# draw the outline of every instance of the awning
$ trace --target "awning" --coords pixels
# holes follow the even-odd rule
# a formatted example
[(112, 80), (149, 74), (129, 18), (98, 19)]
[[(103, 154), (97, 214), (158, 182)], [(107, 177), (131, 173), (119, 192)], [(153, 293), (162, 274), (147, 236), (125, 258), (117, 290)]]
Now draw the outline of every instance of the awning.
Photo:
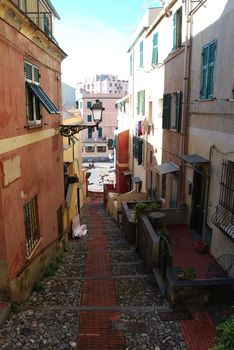
[(199, 155), (195, 154), (189, 154), (187, 155), (181, 156), (181, 160), (182, 159), (186, 162), (193, 165), (197, 165), (202, 164), (209, 163), (209, 160), (206, 159)]
[(50, 114), (60, 114), (60, 112), (58, 109), (46, 94), (40, 86), (29, 82), (26, 83), (26, 84), (34, 95), (35, 95)]
[(126, 176), (130, 175), (133, 173), (129, 170), (125, 170), (124, 172), (123, 170), (123, 175)]
[(129, 128), (118, 128), (120, 129), (116, 129), (114, 132), (115, 135), (118, 135), (124, 132), (128, 132), (127, 131), (129, 132)]
[(162, 175), (170, 173), (178, 172), (180, 170), (179, 166), (178, 166), (172, 162), (168, 162), (170, 163), (164, 163), (160, 165), (156, 166), (155, 167), (156, 172), (160, 175)]

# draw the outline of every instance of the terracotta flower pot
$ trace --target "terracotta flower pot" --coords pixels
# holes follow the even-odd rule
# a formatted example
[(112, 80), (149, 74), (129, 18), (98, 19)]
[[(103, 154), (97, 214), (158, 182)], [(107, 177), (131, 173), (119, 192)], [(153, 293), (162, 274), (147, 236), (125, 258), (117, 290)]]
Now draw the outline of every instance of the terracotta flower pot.
[(202, 253), (200, 254), (205, 254), (203, 253), (207, 252), (208, 247), (207, 243), (201, 240), (197, 241), (194, 244), (197, 252)]

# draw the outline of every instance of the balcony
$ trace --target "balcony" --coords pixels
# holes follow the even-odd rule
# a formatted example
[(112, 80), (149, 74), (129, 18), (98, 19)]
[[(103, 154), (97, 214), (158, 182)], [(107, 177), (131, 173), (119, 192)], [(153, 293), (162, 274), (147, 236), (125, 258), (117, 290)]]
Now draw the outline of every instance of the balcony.
[(34, 1), (30, 0), (12, 0), (13, 3), (30, 18), (30, 20), (34, 22), (45, 34), (48, 37), (54, 42), (57, 44), (56, 40), (53, 36), (53, 18), (55, 17), (59, 19), (60, 19), (59, 15), (58, 14), (51, 3), (50, 0), (38, 0)]

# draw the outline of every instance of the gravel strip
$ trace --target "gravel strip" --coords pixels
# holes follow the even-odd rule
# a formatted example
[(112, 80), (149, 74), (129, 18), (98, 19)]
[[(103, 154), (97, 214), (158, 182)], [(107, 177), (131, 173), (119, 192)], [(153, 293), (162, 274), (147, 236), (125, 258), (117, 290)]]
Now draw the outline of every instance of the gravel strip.
[(126, 350), (169, 350), (186, 350), (187, 348), (183, 340), (183, 338), (176, 322), (168, 321), (170, 322), (162, 322), (159, 317), (157, 311), (148, 311), (144, 312), (134, 311), (130, 311), (121, 313), (121, 322), (115, 324), (114, 327), (116, 329), (122, 330), (124, 334), (126, 341)]
[(70, 350), (76, 348), (76, 342), (79, 318), (78, 314), (71, 311), (34, 311), (29, 309), (27, 311), (15, 313), (0, 332), (0, 349), (11, 350), (19, 349), (24, 350), (31, 350), (35, 349), (42, 350)]

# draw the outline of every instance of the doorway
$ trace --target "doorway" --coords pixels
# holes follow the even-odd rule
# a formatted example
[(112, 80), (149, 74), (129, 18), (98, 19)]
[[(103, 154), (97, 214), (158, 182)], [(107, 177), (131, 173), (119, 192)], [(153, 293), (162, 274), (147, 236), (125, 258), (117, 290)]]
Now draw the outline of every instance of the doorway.
[(204, 211), (204, 205), (205, 189), (206, 181), (205, 177), (198, 173), (198, 172), (194, 171), (193, 178), (192, 202), (191, 211), (191, 228), (194, 229), (195, 233), (201, 238), (202, 234), (203, 221)]

